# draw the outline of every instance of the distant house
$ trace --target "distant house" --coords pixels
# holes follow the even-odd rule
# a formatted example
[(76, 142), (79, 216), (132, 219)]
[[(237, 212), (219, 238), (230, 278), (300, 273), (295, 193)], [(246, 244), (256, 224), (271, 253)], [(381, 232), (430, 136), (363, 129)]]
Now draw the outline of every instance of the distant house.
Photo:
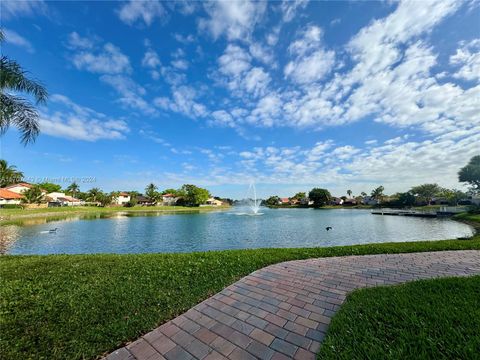
[(286, 205), (290, 204), (290, 199), (288, 198), (280, 198), (280, 204), (282, 205)]
[(222, 206), (223, 204), (223, 202), (217, 199), (213, 198), (209, 198), (206, 202), (206, 205), (215, 206)]
[(49, 206), (77, 206), (82, 205), (82, 201), (73, 197), (69, 196), (64, 193), (58, 192), (53, 192), (46, 195), (46, 198), (49, 204)]
[(313, 205), (314, 202), (308, 198), (303, 198), (300, 200), (300, 204), (303, 205), (305, 205), (310, 206), (308, 205)]
[(114, 204), (119, 205), (124, 205), (130, 201), (131, 199), (131, 195), (125, 192), (120, 192), (116, 198), (114, 200)]
[(173, 194), (168, 193), (163, 195), (162, 196), (162, 202), (164, 206), (171, 206), (176, 205), (176, 203), (179, 198), (179, 197)]
[(21, 200), (24, 196), (20, 194), (9, 190), (5, 188), (0, 188), (0, 205), (16, 205), (20, 204)]
[(344, 201), (343, 199), (336, 197), (332, 197), (330, 203), (332, 205), (342, 205)]
[(22, 194), (25, 191), (30, 189), (33, 187), (32, 185), (28, 183), (23, 182), (21, 183), (13, 184), (5, 187), (4, 189), (5, 189), (18, 194)]
[(357, 201), (354, 199), (347, 199), (343, 201), (343, 205), (346, 206), (352, 206), (357, 205)]
[(378, 200), (377, 200), (370, 196), (364, 196), (362, 200), (362, 204), (367, 205), (377, 205), (379, 203)]
[(458, 205), (480, 205), (480, 197), (474, 196), (470, 196), (469, 198), (463, 199), (458, 202)]
[(142, 205), (143, 206), (148, 205), (152, 204), (151, 203), (150, 199), (142, 195), (138, 195), (136, 198), (136, 201), (138, 205)]

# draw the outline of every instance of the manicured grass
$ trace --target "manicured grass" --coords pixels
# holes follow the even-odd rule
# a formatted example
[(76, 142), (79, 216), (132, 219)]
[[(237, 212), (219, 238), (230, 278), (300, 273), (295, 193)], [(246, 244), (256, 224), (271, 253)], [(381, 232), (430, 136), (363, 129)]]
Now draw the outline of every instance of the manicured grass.
[(332, 320), (327, 336), (320, 350), (318, 359), (480, 359), (480, 276), (467, 278), (450, 278), (418, 281), (397, 286), (371, 288), (355, 291), (348, 296), (346, 302)]
[(480, 214), (464, 213), (460, 213), (462, 214), (455, 215), (453, 218), (453, 219), (461, 221), (466, 221), (468, 222), (480, 224)]
[(180, 254), (92, 255), (8, 256), (0, 257), (0, 352), (5, 359), (70, 359), (93, 358), (112, 350), (150, 330), (181, 313), (245, 275), (270, 264), (288, 260), (333, 256), (469, 249), (480, 249), (480, 236), (469, 240), (454, 240), (375, 244), (325, 248), (244, 250)]

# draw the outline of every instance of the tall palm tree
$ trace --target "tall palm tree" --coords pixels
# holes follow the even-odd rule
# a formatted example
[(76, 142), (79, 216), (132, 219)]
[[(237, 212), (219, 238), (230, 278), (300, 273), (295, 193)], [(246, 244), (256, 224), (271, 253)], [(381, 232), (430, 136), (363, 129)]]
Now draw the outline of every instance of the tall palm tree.
[(42, 192), (42, 190), (39, 185), (34, 185), (33, 187), (26, 190), (22, 193), (23, 196), (22, 201), (23, 203), (32, 204), (37, 203), (35, 204), (40, 204), (42, 203), (44, 199), (44, 195)]
[(4, 187), (18, 182), (22, 180), (23, 176), (23, 174), (20, 170), (19, 172), (14, 165), (8, 165), (7, 161), (3, 159), (0, 159), (0, 187)]
[(79, 185), (75, 182), (74, 182), (68, 186), (66, 190), (70, 193), (71, 193), (73, 197), (75, 197), (77, 193), (78, 193), (80, 189)]
[(350, 198), (352, 194), (352, 191), (351, 190), (347, 190), (347, 194)]
[[(25, 145), (35, 140), (40, 131), (38, 120), (38, 113), (32, 104), (27, 100), (15, 94), (22, 92), (31, 95), (35, 98), (37, 104), (46, 102), (48, 95), (47, 90), (37, 81), (28, 77), (26, 72), (17, 62), (2, 55), (0, 62), (0, 135), (3, 135), (11, 125), (17, 127), (21, 134), (21, 142)], [(0, 31), (0, 44), (4, 39), (3, 32)], [(13, 92), (14, 94), (8, 93)]]

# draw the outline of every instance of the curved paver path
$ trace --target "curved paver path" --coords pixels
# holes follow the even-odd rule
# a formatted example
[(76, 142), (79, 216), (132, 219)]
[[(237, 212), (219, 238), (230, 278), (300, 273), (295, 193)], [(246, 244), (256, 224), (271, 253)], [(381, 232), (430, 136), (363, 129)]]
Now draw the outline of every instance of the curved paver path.
[(269, 266), (254, 272), (194, 307), (182, 315), (166, 323), (127, 346), (107, 355), (107, 360), (209, 359), (313, 359), (318, 351), (332, 317), (344, 301), (348, 292), (358, 288), (401, 283), (412, 280), (448, 276), (466, 276), (480, 273), (480, 251), (455, 251), (357, 256), (323, 258), (285, 262)]

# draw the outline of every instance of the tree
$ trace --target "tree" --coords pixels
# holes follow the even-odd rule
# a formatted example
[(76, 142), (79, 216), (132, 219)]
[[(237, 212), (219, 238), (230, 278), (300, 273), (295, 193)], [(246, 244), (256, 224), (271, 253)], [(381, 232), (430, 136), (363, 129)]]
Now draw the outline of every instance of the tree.
[(371, 197), (379, 202), (383, 199), (384, 195), (383, 190), (384, 192), (384, 187), (382, 186), (380, 186), (371, 191)]
[(367, 195), (367, 193), (365, 192), (361, 192), (361, 196), (364, 197), (368, 196)]
[(347, 194), (349, 198), (350, 196), (351, 198), (352, 192), (351, 190), (347, 190)]
[(160, 193), (163, 195), (168, 194), (176, 195), (174, 196), (180, 195), (180, 194), (179, 190), (171, 188), (167, 189), (166, 189)]
[[(118, 199), (120, 195), (120, 191), (112, 191), (109, 195), (110, 199), (110, 203), (106, 205), (110, 205), (112, 202), (116, 202)], [(106, 206), (105, 204), (104, 206)]]
[(468, 164), (461, 169), (458, 174), (459, 176), (459, 181), (468, 183), (470, 185), (473, 192), (480, 192), (480, 154), (471, 158)]
[(160, 198), (160, 194), (157, 190), (157, 186), (155, 184), (151, 183), (145, 188), (145, 194), (147, 198), (148, 198), (150, 202), (155, 204), (158, 200)]
[(406, 207), (410, 207), (414, 205), (415, 203), (415, 195), (410, 192), (407, 192), (403, 193), (399, 193), (398, 195), (398, 199), (397, 201), (399, 206)]
[(309, 199), (313, 201), (315, 207), (320, 207), (325, 205), (329, 203), (331, 199), (331, 195), (329, 191), (325, 189), (319, 188), (313, 188), (309, 193)]
[(281, 199), (277, 196), (272, 196), (265, 200), (265, 204), (268, 206), (275, 206), (279, 204), (280, 200)]
[(307, 198), (305, 197), (307, 197), (305, 192), (300, 192), (296, 193), (292, 198), (289, 198), (292, 200), (296, 200), (301, 201), (305, 199)]
[(209, 190), (202, 188), (190, 184), (186, 184), (181, 187), (181, 192), (185, 194), (184, 199), (185, 203), (191, 206), (197, 206), (206, 202), (210, 196)]
[(32, 187), (24, 191), (22, 194), (23, 195), (22, 202), (29, 204), (33, 204), (34, 203), (39, 204), (43, 201), (44, 197), (42, 190), (39, 185), (33, 185)]
[(100, 198), (102, 194), (102, 191), (98, 188), (93, 188), (88, 191), (87, 196), (88, 201), (95, 202), (99, 201)]
[(106, 194), (102, 192), (100, 192), (97, 199), (103, 207), (110, 205), (113, 201), (114, 199), (112, 194)]
[(80, 189), (79, 185), (75, 182), (74, 182), (68, 186), (66, 190), (67, 190), (67, 193), (69, 193), (74, 197), (76, 197), (76, 195), (80, 190)]
[(0, 159), (0, 187), (4, 187), (21, 181), (23, 177), (23, 173), (20, 171), (18, 171), (14, 165), (9, 165), (7, 161), (2, 159)]
[(430, 205), (431, 202), (433, 197), (434, 197), (442, 191), (442, 189), (438, 184), (434, 183), (430, 184), (424, 184), (412, 187), (410, 191), (412, 193), (416, 196)]
[(45, 190), (47, 193), (58, 192), (61, 190), (61, 185), (54, 184), (54, 183), (45, 182), (43, 183), (37, 184), (39, 185), (41, 189)]
[[(37, 104), (46, 103), (48, 95), (47, 91), (39, 82), (27, 77), (27, 74), (17, 62), (1, 55), (0, 74), (0, 135), (3, 135), (11, 125), (17, 127), (21, 134), (21, 142), (25, 145), (35, 140), (40, 131), (37, 112), (33, 105), (27, 100), (17, 95), (19, 93), (25, 93), (34, 97)], [(3, 32), (0, 31), (0, 44), (4, 39)]]

